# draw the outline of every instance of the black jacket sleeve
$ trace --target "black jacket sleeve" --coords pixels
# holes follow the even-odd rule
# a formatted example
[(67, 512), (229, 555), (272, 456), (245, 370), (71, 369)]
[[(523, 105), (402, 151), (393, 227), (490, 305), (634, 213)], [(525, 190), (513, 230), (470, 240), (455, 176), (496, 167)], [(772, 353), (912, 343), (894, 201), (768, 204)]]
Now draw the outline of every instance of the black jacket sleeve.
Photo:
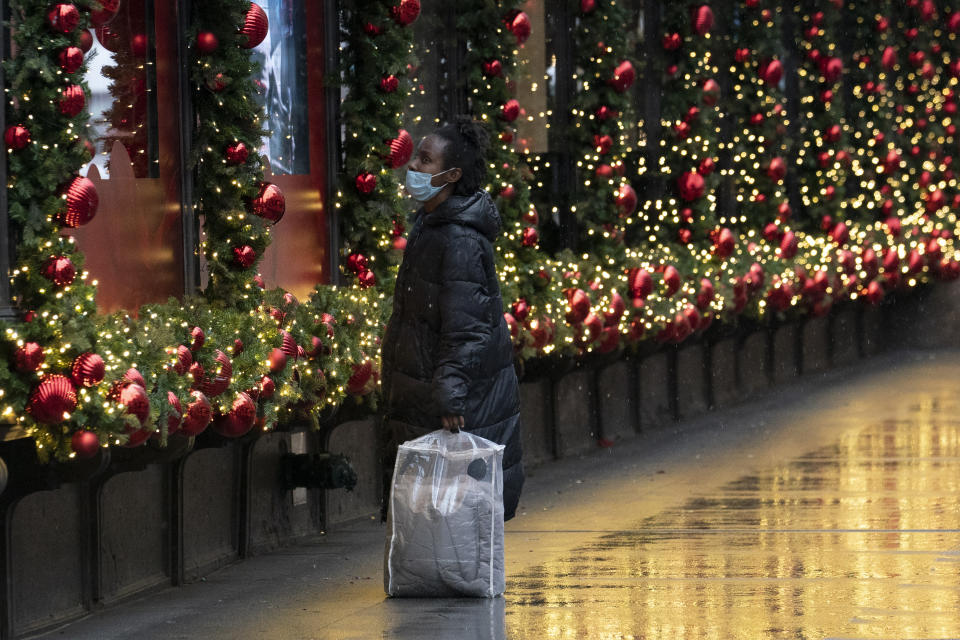
[(463, 415), (470, 381), (478, 376), (485, 348), (489, 345), (492, 335), (492, 323), (489, 317), (490, 302), (485, 265), (489, 260), (484, 242), (480, 237), (466, 231), (453, 235), (445, 248), (442, 260), (439, 300), (440, 324), (440, 338), (433, 381), (433, 396), (439, 415)]

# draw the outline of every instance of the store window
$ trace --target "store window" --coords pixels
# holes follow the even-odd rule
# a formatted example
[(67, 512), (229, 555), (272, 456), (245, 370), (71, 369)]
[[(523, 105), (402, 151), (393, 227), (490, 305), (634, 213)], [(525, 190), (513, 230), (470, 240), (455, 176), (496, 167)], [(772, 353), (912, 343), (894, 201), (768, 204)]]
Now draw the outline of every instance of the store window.
[(273, 174), (310, 174), (310, 126), (307, 71), (308, 67), (307, 53), (306, 14), (304, 3), (300, 0), (260, 0), (259, 3), (268, 16), (269, 28), (266, 38), (253, 51), (253, 60), (260, 65), (260, 74), (256, 82), (261, 102), (265, 109), (271, 134), (264, 138), (261, 154), (268, 157)]
[(94, 183), (100, 200), (96, 216), (88, 225), (64, 232), (74, 236), (85, 257), (85, 267), (98, 284), (97, 303), (101, 311), (133, 310), (146, 303), (159, 302), (184, 293), (184, 268), (181, 191), (184, 169), (181, 164), (180, 133), (182, 122), (179, 100), (180, 67), (176, 4), (141, 0), (119, 3), (117, 14), (94, 30), (85, 79), (90, 89), (89, 104), (91, 115), (87, 138), (95, 152), (93, 160), (80, 170)]
[(88, 69), (85, 79), (90, 89), (90, 120), (88, 140), (95, 150), (93, 161), (81, 172), (86, 174), (90, 166), (96, 165), (102, 178), (109, 176), (113, 143), (121, 143), (133, 167), (135, 178), (157, 177), (159, 173), (155, 47), (153, 0), (120, 3), (116, 15), (106, 23), (90, 30), (92, 46), (86, 57)]
[(523, 10), (529, 17), (531, 25), (531, 36), (518, 49), (519, 53), (517, 68), (511, 79), (516, 97), (522, 108), (521, 116), (517, 122), (518, 147), (521, 153), (535, 155), (549, 151), (549, 120), (550, 114), (549, 99), (556, 89), (556, 57), (548, 55), (545, 13), (545, 0), (529, 0), (524, 3)]

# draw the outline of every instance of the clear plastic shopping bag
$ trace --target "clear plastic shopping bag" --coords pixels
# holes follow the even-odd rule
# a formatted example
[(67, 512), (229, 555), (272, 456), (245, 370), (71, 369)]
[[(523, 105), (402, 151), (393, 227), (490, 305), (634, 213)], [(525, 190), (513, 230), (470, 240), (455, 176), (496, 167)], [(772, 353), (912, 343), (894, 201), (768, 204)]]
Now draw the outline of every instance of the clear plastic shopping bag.
[(466, 432), (453, 433), (439, 430), (400, 445), (391, 486), (384, 568), (384, 589), (390, 596), (431, 597), (473, 596), (478, 597), (494, 597), (503, 593), (505, 585), (503, 528), (503, 493), (502, 460), (504, 446)]

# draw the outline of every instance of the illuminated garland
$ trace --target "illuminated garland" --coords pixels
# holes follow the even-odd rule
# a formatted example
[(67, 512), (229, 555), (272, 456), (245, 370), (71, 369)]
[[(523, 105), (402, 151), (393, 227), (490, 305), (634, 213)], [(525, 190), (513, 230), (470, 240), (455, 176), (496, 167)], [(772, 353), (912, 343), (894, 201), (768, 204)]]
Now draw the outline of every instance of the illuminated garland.
[(626, 38), (624, 26), (628, 21), (628, 13), (623, 0), (600, 0), (585, 2), (570, 0), (567, 5), (577, 18), (577, 25), (574, 35), (575, 68), (580, 70), (575, 79), (577, 89), (571, 101), (572, 125), (568, 138), (577, 155), (577, 187), (572, 187), (577, 198), (571, 208), (579, 223), (578, 253), (591, 255), (594, 259), (622, 263), (624, 256), (624, 220), (634, 214), (637, 202), (636, 192), (625, 178), (626, 168), (625, 160), (628, 144), (626, 124), (634, 120), (630, 92), (636, 73), (633, 63), (627, 56)]
[[(539, 249), (539, 232), (540, 214), (531, 202), (530, 187), (532, 176), (520, 153), (523, 142), (519, 137), (517, 124), (525, 118), (526, 108), (514, 98), (508, 83), (516, 83), (518, 54), (529, 25), (529, 18), (518, 9), (523, 3), (518, 1), (471, 0), (457, 5), (457, 32), (469, 42), (465, 58), (466, 82), (471, 113), (487, 125), (491, 138), (487, 189), (495, 198), (504, 228), (496, 241), (497, 266), (508, 322), (521, 357), (531, 357), (542, 351), (549, 352), (566, 336), (557, 300), (562, 298), (557, 267)], [(561, 326), (560, 336), (556, 331), (558, 321)]]
[(853, 178), (849, 148), (849, 129), (842, 115), (842, 91), (841, 82), (846, 66), (839, 49), (839, 39), (844, 37), (842, 27), (842, 0), (833, 0), (825, 3), (811, 0), (794, 6), (800, 43), (800, 63), (798, 69), (800, 101), (799, 125), (798, 172), (803, 210), (796, 218), (798, 227), (809, 232), (821, 228), (835, 236), (843, 236), (851, 221), (846, 218), (845, 195), (847, 182)]
[[(135, 318), (124, 314), (96, 316), (93, 286), (85, 283), (81, 257), (70, 237), (58, 234), (58, 227), (89, 221), (95, 213), (92, 185), (71, 177), (90, 156), (79, 134), (88, 116), (80, 106), (86, 93), (80, 64), (62, 69), (65, 48), (77, 45), (88, 15), (70, 4), (55, 5), (23, 0), (12, 4), (19, 54), (7, 63), (11, 99), (7, 105), (7, 130), (10, 220), (22, 238), (13, 281), (16, 302), (25, 312), (23, 321), (6, 327), (4, 345), (9, 367), (0, 368), (0, 414), (36, 440), (40, 459), (93, 455), (101, 444), (139, 445), (151, 438), (163, 445), (170, 430), (184, 431), (202, 392), (210, 406), (206, 417), (192, 426), (204, 427), (214, 417), (213, 429), (234, 437), (252, 428), (269, 429), (278, 421), (315, 420), (349, 396), (373, 398), (377, 377), (374, 362), (382, 322), (377, 294), (319, 286), (303, 305), (282, 291), (263, 292), (244, 283), (244, 299), (230, 298), (231, 307), (202, 300), (175, 301), (142, 307)], [(194, 156), (208, 158), (204, 175), (218, 181), (199, 193), (227, 206), (220, 194), (229, 192), (238, 207), (244, 190), (233, 181), (247, 175), (252, 185), (259, 174), (259, 160), (251, 158), (227, 170), (215, 161), (213, 134), (222, 135), (212, 126), (201, 130)], [(233, 86), (251, 87), (249, 56), (225, 54), (216, 67), (199, 67)], [(224, 100), (221, 127), (251, 115), (242, 94), (224, 94), (210, 100)], [(206, 200), (208, 247), (231, 241), (216, 234), (229, 228), (211, 214), (211, 200)], [(203, 7), (219, 17), (236, 14), (240, 5), (232, 0)], [(231, 290), (229, 284), (253, 279), (248, 272), (243, 278), (228, 276), (207, 292), (212, 298)], [(229, 274), (233, 266), (213, 253), (211, 270)], [(243, 228), (264, 240), (255, 223)], [(259, 129), (251, 134), (250, 146), (259, 144)], [(234, 32), (222, 26), (227, 42), (235, 38)]]
[[(737, 15), (731, 35), (733, 82), (729, 114), (733, 120), (732, 157), (734, 181), (736, 189), (736, 209), (729, 220), (719, 221), (737, 229), (763, 229), (766, 240), (779, 242), (789, 229), (788, 224), (792, 214), (787, 197), (785, 182), (788, 169), (786, 98), (781, 87), (784, 73), (781, 46), (781, 10), (774, 1), (742, 0), (736, 4)], [(784, 244), (787, 255), (795, 250), (789, 237)]]
[(344, 164), (344, 182), (338, 187), (335, 205), (340, 221), (343, 246), (341, 252), (342, 270), (365, 288), (380, 283), (389, 292), (405, 245), (404, 233), (407, 210), (400, 197), (400, 186), (394, 171), (405, 165), (411, 156), (415, 142), (403, 127), (404, 99), (408, 92), (408, 65), (411, 60), (413, 30), (409, 25), (418, 17), (420, 6), (418, 0), (405, 0), (396, 5), (391, 0), (359, 0), (343, 4), (342, 39), (346, 46), (341, 51), (341, 79), (348, 91), (340, 106), (340, 124), (346, 130), (343, 142)]
[(192, 4), (191, 53), (195, 57), (191, 72), (194, 89), (194, 107), (197, 115), (192, 158), (197, 165), (196, 195), (197, 213), (203, 216), (205, 239), (202, 244), (209, 274), (208, 299), (232, 300), (239, 308), (248, 309), (256, 304), (258, 297), (254, 280), (257, 265), (269, 243), (269, 226), (283, 215), (283, 197), (275, 186), (264, 184), (262, 162), (257, 151), (265, 131), (265, 113), (255, 98), (254, 67), (248, 48), (248, 35), (239, 31), (251, 6), (249, 0), (218, 0), (214, 2), (200, 2)]

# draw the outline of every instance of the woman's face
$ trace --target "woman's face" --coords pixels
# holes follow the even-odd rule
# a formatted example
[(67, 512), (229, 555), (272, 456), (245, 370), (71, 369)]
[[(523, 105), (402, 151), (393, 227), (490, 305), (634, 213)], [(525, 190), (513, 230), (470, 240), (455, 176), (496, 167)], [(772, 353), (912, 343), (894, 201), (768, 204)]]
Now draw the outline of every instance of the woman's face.
[(434, 177), (431, 181), (432, 186), (440, 186), (451, 180), (447, 179), (453, 172), (442, 175), (437, 175), (445, 170), (445, 161), (443, 153), (446, 141), (432, 134), (425, 137), (420, 144), (408, 166), (412, 170), (429, 174)]

